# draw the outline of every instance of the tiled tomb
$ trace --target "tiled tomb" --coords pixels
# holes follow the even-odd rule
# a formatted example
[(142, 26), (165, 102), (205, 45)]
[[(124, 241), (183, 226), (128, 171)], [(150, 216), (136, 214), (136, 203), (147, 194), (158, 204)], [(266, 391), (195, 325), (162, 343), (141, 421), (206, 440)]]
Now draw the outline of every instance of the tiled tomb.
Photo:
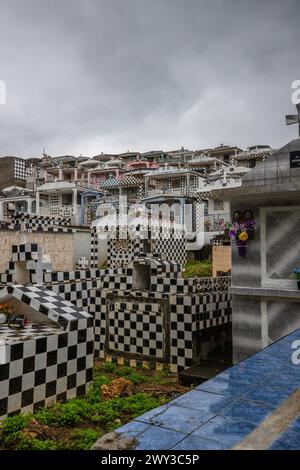
[(183, 279), (181, 273), (181, 267), (178, 263), (163, 261), (157, 257), (153, 258), (140, 254), (139, 258), (124, 268), (105, 270), (100, 279), (100, 288), (92, 291), (90, 310), (95, 316), (95, 354), (101, 358), (123, 364), (150, 364), (158, 368), (165, 364), (170, 365), (171, 370), (175, 373), (196, 364), (214, 348), (230, 339), (231, 305), (228, 289), (230, 278)]
[[(131, 262), (124, 261), (124, 266), (98, 270), (94, 269), (69, 272), (53, 272), (44, 274), (44, 281), (47, 287), (95, 316), (95, 356), (103, 359), (133, 366), (142, 364), (159, 368), (166, 364), (175, 373), (196, 364), (212, 350), (230, 340), (231, 332), (231, 301), (228, 291), (231, 279), (227, 277), (195, 279), (183, 279), (182, 274), (182, 263), (162, 260), (159, 253), (147, 254), (137, 250)], [(97, 247), (99, 242), (96, 230), (92, 231), (92, 259), (97, 260)], [(108, 265), (114, 265), (114, 250), (109, 250)], [(147, 240), (141, 240), (140, 250), (148, 246)]]
[(238, 361), (243, 359), (300, 327), (300, 295), (294, 271), (300, 265), (300, 171), (297, 160), (300, 150), (300, 137), (293, 140), (271, 155), (262, 163), (243, 176), (241, 187), (213, 190), (213, 197), (231, 201), (231, 211), (242, 220), (246, 213), (250, 214), (256, 225), (255, 229), (247, 244), (245, 256), (241, 256), (233, 243), (232, 250), (232, 286), (231, 290), (233, 307), (233, 360)]
[[(12, 259), (5, 274), (1, 275), (1, 282), (3, 286), (20, 280), (15, 277), (17, 263), (24, 259), (30, 265), (28, 282), (34, 283), (38, 282), (79, 308), (83, 309), (95, 317), (95, 356), (103, 359), (133, 365), (143, 364), (159, 368), (168, 364), (174, 373), (196, 364), (210, 352), (231, 339), (231, 300), (228, 292), (230, 277), (194, 279), (183, 279), (182, 274), (182, 263), (162, 260), (158, 253), (149, 255), (139, 252), (131, 262), (121, 268), (98, 269), (94, 268), (63, 272), (51, 271), (48, 265), (46, 270), (41, 265), (44, 256), (36, 244), (24, 244), (13, 247)], [(93, 231), (95, 236), (94, 245), (98, 243), (97, 233)]]
[[(109, 268), (119, 268), (126, 267), (129, 263), (137, 261), (141, 253), (143, 253), (148, 256), (157, 256), (164, 260), (175, 262), (183, 266), (186, 261), (186, 240), (184, 230), (177, 228), (164, 229), (161, 227), (154, 227), (150, 232), (138, 224), (135, 229), (130, 230), (123, 233), (121, 229), (117, 228), (113, 230), (108, 234), (107, 241), (107, 264)], [(99, 235), (101, 231), (96, 226), (92, 228), (91, 249), (91, 267), (98, 268)], [(107, 228), (104, 232), (108, 232)]]
[[(39, 249), (36, 245), (28, 244), (14, 245), (10, 265), (12, 279), (7, 286), (0, 288), (0, 310), (14, 312), (13, 318), (17, 317), (19, 324), (11, 325), (5, 315), (1, 314), (0, 337), (0, 417), (20, 412), (31, 412), (41, 406), (50, 405), (60, 401), (80, 395), (85, 394), (92, 380), (94, 334), (93, 329), (94, 319), (90, 314), (43, 286), (29, 284), (31, 280), (38, 281), (48, 274), (45, 269), (50, 267), (48, 262), (44, 263)], [(27, 280), (26, 285), (13, 283), (18, 276)], [(22, 325), (25, 317), (26, 323)]]

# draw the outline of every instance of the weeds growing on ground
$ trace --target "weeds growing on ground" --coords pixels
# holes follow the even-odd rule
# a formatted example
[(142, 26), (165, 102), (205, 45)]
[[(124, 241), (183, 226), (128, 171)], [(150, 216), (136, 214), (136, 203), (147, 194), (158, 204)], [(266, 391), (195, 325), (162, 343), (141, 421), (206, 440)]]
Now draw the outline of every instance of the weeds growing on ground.
[[(84, 450), (89, 449), (98, 437), (117, 428), (121, 425), (150, 410), (167, 402), (171, 398), (164, 394), (156, 395), (142, 391), (143, 384), (157, 384), (158, 386), (166, 384), (170, 381), (174, 384), (174, 378), (166, 371), (152, 373), (142, 369), (136, 369), (126, 366), (119, 367), (114, 364), (97, 362), (95, 366), (93, 383), (86, 396), (69, 400), (50, 407), (42, 408), (31, 414), (20, 414), (6, 418), (0, 424), (0, 449), (31, 450), (56, 450), (63, 449)], [(101, 385), (110, 384), (111, 379), (122, 377), (132, 382), (138, 388), (136, 392), (129, 396), (114, 397), (104, 401), (102, 397)], [(37, 426), (36, 435), (32, 434), (30, 427), (34, 422)]]

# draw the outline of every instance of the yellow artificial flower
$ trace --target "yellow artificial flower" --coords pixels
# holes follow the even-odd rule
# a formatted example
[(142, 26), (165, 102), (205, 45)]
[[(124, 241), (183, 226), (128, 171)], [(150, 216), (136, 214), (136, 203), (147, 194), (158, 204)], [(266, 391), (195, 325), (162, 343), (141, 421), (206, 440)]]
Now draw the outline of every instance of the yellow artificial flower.
[(246, 241), (248, 239), (248, 235), (246, 231), (242, 231), (239, 236), (239, 239), (242, 241)]

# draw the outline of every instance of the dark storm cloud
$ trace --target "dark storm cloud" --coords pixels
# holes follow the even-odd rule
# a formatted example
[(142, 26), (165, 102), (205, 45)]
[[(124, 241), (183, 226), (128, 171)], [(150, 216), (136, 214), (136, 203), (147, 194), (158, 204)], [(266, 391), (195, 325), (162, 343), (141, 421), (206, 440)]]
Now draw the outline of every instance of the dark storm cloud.
[(268, 143), (277, 147), (296, 135), (296, 129), (286, 129), (284, 125), (284, 113), (294, 111), (290, 100), (292, 80), (300, 79), (298, 44), (300, 4), (297, 0), (256, 0), (76, 0), (0, 0), (0, 79), (7, 83), (7, 105), (0, 105), (0, 154), (38, 155), (44, 146), (49, 154), (90, 154), (131, 150), (168, 149), (184, 146), (193, 149), (217, 145), (221, 142), (244, 147), (258, 143)]

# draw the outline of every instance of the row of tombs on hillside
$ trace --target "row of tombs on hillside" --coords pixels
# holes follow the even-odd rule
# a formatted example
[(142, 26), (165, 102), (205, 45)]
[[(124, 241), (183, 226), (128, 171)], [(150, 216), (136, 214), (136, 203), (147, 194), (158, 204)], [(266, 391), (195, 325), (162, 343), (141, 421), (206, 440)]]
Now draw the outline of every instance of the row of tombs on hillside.
[[(228, 290), (230, 277), (185, 279), (181, 276), (184, 260), (184, 238), (174, 241), (168, 240), (174, 259), (163, 260), (159, 253), (142, 253), (141, 246), (146, 244), (138, 238), (132, 242), (135, 248), (128, 259), (128, 249), (124, 250), (117, 241), (110, 240), (108, 266), (114, 266), (114, 261), (122, 259), (122, 253), (126, 254), (126, 261), (121, 266), (102, 269), (94, 267), (63, 272), (52, 269), (50, 260), (36, 243), (21, 243), (12, 246), (11, 259), (5, 272), (0, 275), (0, 417), (21, 411), (32, 411), (38, 407), (86, 393), (92, 379), (93, 356), (123, 364), (152, 366), (158, 369), (168, 365), (174, 373), (185, 369), (197, 363), (211, 351), (231, 340), (231, 305)], [(97, 242), (94, 229), (92, 232), (92, 259), (97, 257)]]

